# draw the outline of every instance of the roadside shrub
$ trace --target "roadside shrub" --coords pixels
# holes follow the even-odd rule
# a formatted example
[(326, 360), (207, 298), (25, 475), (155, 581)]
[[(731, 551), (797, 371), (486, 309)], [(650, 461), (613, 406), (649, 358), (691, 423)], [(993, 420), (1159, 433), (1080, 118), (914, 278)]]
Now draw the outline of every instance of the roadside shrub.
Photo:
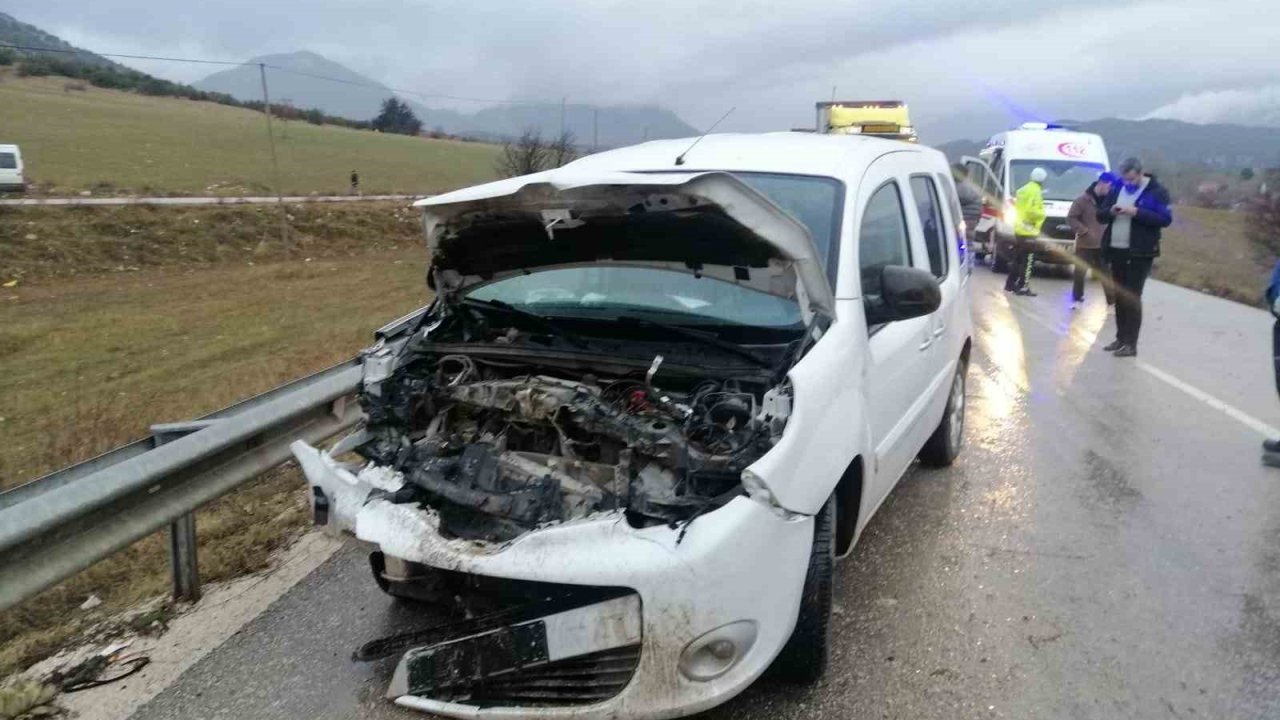
[(18, 66), (18, 72), (19, 76), (28, 77), (43, 77), (52, 74), (52, 70), (48, 63), (40, 58), (25, 58)]

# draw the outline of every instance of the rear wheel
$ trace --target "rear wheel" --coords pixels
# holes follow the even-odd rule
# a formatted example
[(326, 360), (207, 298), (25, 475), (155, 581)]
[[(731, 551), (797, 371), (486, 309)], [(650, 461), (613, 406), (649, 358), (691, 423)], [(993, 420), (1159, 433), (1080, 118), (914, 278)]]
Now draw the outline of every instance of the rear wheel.
[(1001, 252), (1001, 246), (993, 230), (990, 236), (991, 258), (990, 267), (994, 273), (1007, 273), (1009, 270), (1009, 257)]
[(967, 361), (962, 358), (958, 365), (951, 387), (943, 418), (939, 425), (920, 452), (919, 458), (922, 464), (933, 467), (945, 467), (951, 465), (958, 456), (963, 446)]
[(819, 681), (825, 673), (829, 656), (829, 624), (833, 601), (833, 580), (835, 556), (836, 514), (836, 499), (834, 494), (815, 518), (814, 538), (796, 626), (790, 638), (770, 668), (770, 676), (785, 682), (810, 684)]

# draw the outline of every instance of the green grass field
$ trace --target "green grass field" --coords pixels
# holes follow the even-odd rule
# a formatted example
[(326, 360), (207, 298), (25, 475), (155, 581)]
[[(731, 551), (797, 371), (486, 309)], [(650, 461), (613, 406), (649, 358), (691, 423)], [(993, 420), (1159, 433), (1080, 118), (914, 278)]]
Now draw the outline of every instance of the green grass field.
[[(66, 78), (20, 78), (10, 69), (0, 68), (0, 142), (21, 145), (29, 179), (44, 194), (91, 190), (98, 194), (135, 193), (139, 194), (222, 195), (268, 194), (273, 190), (271, 162), (263, 115), (246, 109), (166, 97), (153, 97), (91, 87), (74, 91)], [(401, 136), (290, 121), (276, 122), (274, 128), (284, 194), (345, 194), (352, 169), (358, 170), (364, 193), (432, 193), (493, 179), (498, 148), (492, 145)]]

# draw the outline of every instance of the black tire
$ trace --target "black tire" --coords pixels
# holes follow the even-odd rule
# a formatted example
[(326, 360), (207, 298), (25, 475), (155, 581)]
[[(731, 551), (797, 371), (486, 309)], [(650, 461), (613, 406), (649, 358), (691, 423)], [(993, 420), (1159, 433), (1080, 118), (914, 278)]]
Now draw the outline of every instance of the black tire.
[(385, 577), (386, 562), (383, 553), (376, 551), (369, 554), (369, 560), (374, 579), (381, 591), (398, 602), (407, 602), (413, 604), (425, 604), (446, 607), (453, 603), (454, 596), (452, 590), (444, 585), (438, 576), (429, 576), (410, 583), (390, 582)]
[(829, 625), (833, 602), (833, 583), (836, 537), (836, 498), (833, 494), (815, 519), (813, 544), (803, 590), (797, 623), (790, 638), (770, 667), (769, 676), (785, 683), (812, 684), (821, 679), (826, 671), (829, 658)]
[(967, 375), (967, 361), (962, 358), (959, 364), (950, 389), (947, 403), (943, 418), (918, 455), (921, 463), (930, 467), (946, 467), (951, 465), (959, 455), (963, 446), (964, 418), (966, 403), (965, 395)]
[(986, 254), (987, 261), (991, 270), (996, 273), (1007, 272), (1008, 264), (1008, 260), (1002, 260), (1001, 253), (1001, 249), (995, 231), (991, 230), (985, 235), (987, 246), (990, 250)]

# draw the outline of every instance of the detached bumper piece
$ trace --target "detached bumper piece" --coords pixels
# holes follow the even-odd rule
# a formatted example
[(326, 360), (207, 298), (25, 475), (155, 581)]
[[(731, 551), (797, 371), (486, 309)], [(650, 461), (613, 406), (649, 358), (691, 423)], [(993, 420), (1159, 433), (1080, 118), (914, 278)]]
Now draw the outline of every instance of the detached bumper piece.
[(389, 698), (409, 696), (478, 707), (518, 706), (569, 707), (603, 702), (619, 694), (629, 683), (640, 661), (642, 633), (640, 597), (633, 593), (596, 603), (569, 609), (409, 650), (398, 665), (388, 690)]

